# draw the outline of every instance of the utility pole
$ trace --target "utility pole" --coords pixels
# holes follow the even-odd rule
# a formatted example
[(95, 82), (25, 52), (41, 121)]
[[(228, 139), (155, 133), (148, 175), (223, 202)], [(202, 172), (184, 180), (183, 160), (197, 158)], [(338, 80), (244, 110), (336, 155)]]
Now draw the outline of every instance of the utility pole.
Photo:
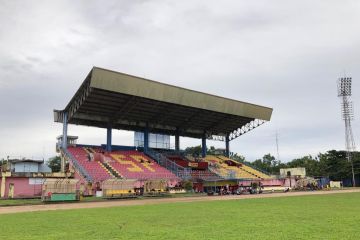
[(276, 142), (277, 156), (277, 160), (280, 164), (280, 159), (279, 148), (279, 144), (278, 133), (276, 130)]

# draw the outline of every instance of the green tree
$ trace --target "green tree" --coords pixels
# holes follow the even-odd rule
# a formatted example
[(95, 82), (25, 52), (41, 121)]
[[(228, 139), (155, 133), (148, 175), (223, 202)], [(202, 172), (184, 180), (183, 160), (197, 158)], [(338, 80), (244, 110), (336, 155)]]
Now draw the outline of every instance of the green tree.
[(212, 155), (214, 155), (216, 150), (217, 149), (213, 146), (212, 146), (208, 149), (207, 150), (207, 154)]
[(52, 172), (59, 172), (61, 169), (61, 160), (60, 156), (57, 156), (50, 158), (47, 163), (47, 165), (51, 168)]
[[(264, 155), (262, 159), (258, 159), (250, 163), (251, 166), (275, 175), (279, 174), (280, 168), (295, 168), (302, 167), (306, 168), (307, 175), (312, 177), (319, 176), (323, 176), (328, 177), (332, 180), (340, 181), (346, 179), (351, 179), (352, 175), (351, 164), (346, 157), (346, 151), (341, 151), (331, 150), (324, 153), (320, 153), (315, 157), (309, 155), (294, 159), (291, 161), (286, 163), (282, 163), (278, 161), (270, 154)], [(352, 157), (354, 168), (355, 174), (359, 179), (360, 173), (360, 153), (357, 152), (352, 153)]]
[(232, 157), (230, 158), (238, 162), (243, 163), (245, 162), (245, 157), (236, 153), (232, 153), (230, 157)]
[[(185, 153), (188, 154), (192, 155), (193, 156), (201, 156), (202, 154), (202, 146), (200, 145), (193, 147), (188, 147), (185, 149)], [(214, 155), (216, 150), (216, 148), (214, 146), (210, 146), (210, 148), (207, 148), (207, 154), (212, 155)]]
[(279, 166), (280, 162), (276, 160), (274, 156), (273, 157), (270, 153), (265, 155), (264, 155), (262, 159), (258, 159), (251, 163), (251, 165), (258, 169), (263, 170), (271, 174), (279, 174)]
[(187, 147), (185, 150), (186, 154), (188, 154), (194, 156), (201, 156), (202, 152), (202, 148), (200, 144), (199, 146), (191, 147)]
[(0, 172), (5, 171), (6, 171), (6, 166), (8, 161), (3, 158), (0, 160)]
[(287, 163), (286, 167), (289, 168), (295, 168), (302, 167), (306, 168), (307, 175), (310, 176), (322, 176), (326, 175), (322, 166), (322, 163), (317, 159), (319, 158), (314, 158), (310, 155), (300, 158), (296, 159), (295, 159), (288, 163)]
[[(341, 151), (331, 150), (324, 154), (320, 154), (319, 157), (320, 161), (322, 164), (323, 170), (325, 175), (330, 176), (328, 177), (332, 180), (341, 180), (347, 178), (352, 178), (351, 164), (352, 163), (347, 160), (345, 151)], [(354, 159), (355, 163), (358, 160)]]

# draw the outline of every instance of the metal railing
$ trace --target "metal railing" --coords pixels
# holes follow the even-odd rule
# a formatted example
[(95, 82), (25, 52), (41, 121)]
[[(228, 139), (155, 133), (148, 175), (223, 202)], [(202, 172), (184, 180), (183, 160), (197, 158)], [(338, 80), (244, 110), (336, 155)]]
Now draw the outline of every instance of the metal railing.
[(209, 170), (215, 174), (216, 174), (223, 179), (227, 180), (242, 179), (244, 178), (238, 178), (236, 172), (233, 170), (226, 170), (226, 173), (221, 173), (218, 168), (211, 166), (209, 166)]
[(257, 171), (266, 175), (270, 176), (271, 174), (263, 170), (256, 167), (251, 164), (243, 162), (242, 164), (243, 164), (251, 168), (252, 168)]
[(219, 181), (223, 179), (225, 179), (224, 178), (217, 174), (208, 170), (204, 171), (195, 170), (191, 170), (190, 174), (191, 174), (192, 179), (200, 179), (206, 181)]
[(61, 148), (61, 152), (62, 151), (64, 156), (70, 161), (79, 172), (87, 181), (92, 182), (93, 180), (89, 173), (85, 170), (83, 166), (80, 165), (76, 159), (67, 149)]
[(231, 158), (232, 160), (242, 164), (251, 168), (253, 168), (253, 169), (258, 171), (266, 175), (269, 175), (270, 177), (271, 174), (265, 171), (254, 166), (250, 163), (245, 162), (241, 162), (236, 159), (235, 159), (230, 156), (230, 160)]
[(208, 168), (209, 170), (210, 171), (224, 179), (231, 179), (228, 175), (230, 174), (224, 174), (219, 171), (219, 169), (213, 166), (209, 166)]
[(172, 172), (178, 177), (182, 178), (183, 179), (187, 179), (191, 178), (191, 169), (183, 167), (170, 160), (164, 155), (151, 149), (147, 149), (149, 150), (144, 154), (146, 154), (153, 159), (161, 166), (167, 169)]

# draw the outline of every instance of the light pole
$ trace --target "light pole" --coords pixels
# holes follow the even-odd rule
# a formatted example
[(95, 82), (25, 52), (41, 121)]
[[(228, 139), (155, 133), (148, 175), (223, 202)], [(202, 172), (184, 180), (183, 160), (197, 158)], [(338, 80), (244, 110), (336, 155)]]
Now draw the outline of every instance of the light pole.
[(353, 187), (355, 187), (355, 178), (354, 165), (352, 155), (356, 151), (355, 143), (352, 131), (351, 121), (353, 120), (354, 116), (353, 108), (353, 104), (351, 100), (352, 91), (351, 87), (352, 87), (352, 77), (344, 77), (338, 79), (338, 97), (340, 97), (342, 101), (341, 103), (342, 111), (342, 116), (345, 123), (345, 138), (346, 156), (348, 160), (351, 164), (352, 172), (352, 179)]

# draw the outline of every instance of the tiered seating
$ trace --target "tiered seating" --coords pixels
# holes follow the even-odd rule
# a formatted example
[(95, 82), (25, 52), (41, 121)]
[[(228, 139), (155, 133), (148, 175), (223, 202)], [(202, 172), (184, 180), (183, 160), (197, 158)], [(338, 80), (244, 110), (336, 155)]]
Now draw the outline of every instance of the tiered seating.
[(189, 155), (184, 156), (187, 158), (185, 159), (188, 159), (190, 161), (196, 161), (196, 160), (193, 156)]
[(178, 165), (186, 168), (187, 166), (188, 168), (188, 161), (184, 160), (183, 158), (179, 156), (175, 156), (171, 155), (172, 156), (166, 156), (168, 159), (174, 162)]
[(208, 170), (208, 163), (204, 162), (201, 162), (191, 161), (187, 159), (180, 156), (174, 155), (168, 155), (167, 158), (179, 165), (186, 168), (190, 168), (192, 169), (190, 172), (192, 178), (195, 179), (200, 179), (206, 181), (211, 181), (216, 180), (221, 178), (216, 174)]
[(192, 178), (195, 179), (201, 179), (205, 181), (213, 181), (217, 179), (220, 179), (218, 175), (208, 170), (192, 170), (191, 173)]
[(211, 164), (211, 170), (217, 174), (225, 178), (247, 179), (250, 179), (259, 178), (252, 174), (237, 166), (230, 166), (225, 162), (230, 159), (223, 160), (215, 156), (209, 155), (203, 159)]
[(89, 161), (89, 153), (92, 153), (88, 149), (80, 147), (69, 147), (68, 150), (74, 157), (77, 161), (88, 173), (93, 179), (94, 182), (100, 182), (107, 179), (112, 178), (112, 176), (109, 172), (101, 163), (102, 162), (94, 161)]
[(247, 171), (259, 177), (265, 179), (267, 179), (272, 178), (270, 176), (261, 172), (246, 165), (243, 165), (242, 168)]
[[(135, 151), (115, 151), (107, 154), (102, 148), (69, 147), (68, 150), (92, 178), (94, 182), (99, 182), (111, 178), (115, 176), (130, 179), (177, 179), (177, 177), (171, 172), (157, 164), (156, 162), (141, 152)], [(188, 168), (193, 168), (190, 172), (193, 179), (212, 180), (219, 178), (219, 176), (223, 178), (250, 179), (269, 179), (269, 176), (244, 164), (240, 164), (224, 156), (215, 156), (209, 155), (200, 162), (190, 162), (180, 156), (168, 156), (168, 158), (175, 162)], [(209, 171), (207, 165), (203, 168), (199, 166), (202, 164), (209, 164)], [(98, 160), (89, 159), (90, 156)]]
[(173, 155), (167, 155), (167, 158), (174, 161), (184, 161), (184, 160), (181, 156)]
[(137, 151), (116, 151), (104, 154), (109, 157), (113, 160), (107, 163), (112, 167), (125, 178), (130, 179), (176, 179), (175, 175), (166, 169), (157, 164), (157, 163), (142, 153)]
[[(270, 177), (270, 176), (262, 172), (248, 166), (244, 164), (242, 164), (241, 169), (242, 169), (247, 172), (254, 175), (255, 176), (259, 178), (265, 179), (269, 179)], [(233, 160), (224, 156), (218, 156), (218, 158), (219, 158), (226, 161), (226, 160), (230, 161), (234, 161)]]
[(192, 161), (177, 155), (167, 155), (166, 157), (170, 160), (176, 163), (176, 164), (185, 168), (190, 168), (198, 170), (207, 170), (208, 168), (208, 163), (203, 161)]

